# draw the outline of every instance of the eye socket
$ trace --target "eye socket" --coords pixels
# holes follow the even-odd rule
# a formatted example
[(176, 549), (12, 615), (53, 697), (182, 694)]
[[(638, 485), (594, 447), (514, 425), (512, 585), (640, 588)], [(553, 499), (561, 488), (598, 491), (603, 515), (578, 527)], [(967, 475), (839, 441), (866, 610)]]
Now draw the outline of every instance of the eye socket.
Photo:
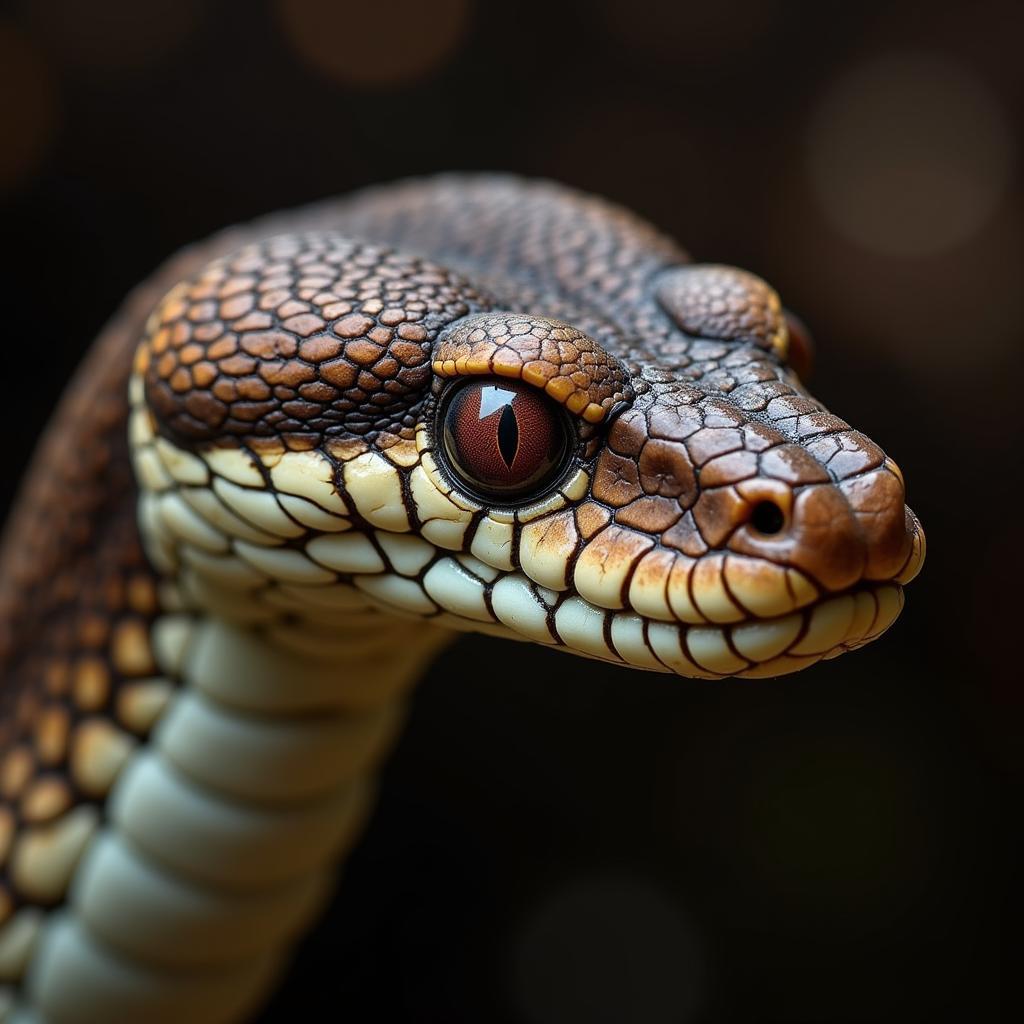
[(474, 379), (455, 389), (442, 404), (439, 417), (444, 454), (450, 467), (471, 492), (489, 498), (518, 501), (534, 496), (564, 468), (570, 449), (570, 431), (564, 411), (538, 389), (514, 380)]

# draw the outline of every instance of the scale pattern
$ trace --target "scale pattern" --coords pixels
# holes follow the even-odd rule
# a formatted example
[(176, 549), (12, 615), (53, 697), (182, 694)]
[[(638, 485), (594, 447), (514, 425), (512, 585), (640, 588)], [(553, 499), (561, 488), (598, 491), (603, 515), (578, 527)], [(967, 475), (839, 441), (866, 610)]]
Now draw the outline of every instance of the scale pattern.
[(382, 435), (391, 440), (411, 437), (429, 380), (432, 345), (440, 329), (472, 311), (487, 308), (486, 300), (466, 283), (430, 262), (359, 244), (336, 234), (308, 233), (302, 236), (285, 235), (252, 245), (207, 266), (195, 281), (178, 287), (161, 303), (158, 328), (149, 343), (145, 376), (149, 401), (165, 430), (192, 443), (229, 438), (284, 440), (293, 447), (312, 447), (329, 437)]
[(479, 374), (519, 378), (541, 389), (552, 398), (589, 422), (598, 422), (617, 405), (633, 397), (628, 373), (616, 357), (606, 352), (585, 334), (568, 324), (515, 313), (499, 313), (470, 319), (446, 334), (442, 342), (435, 347), (432, 359), (433, 371), (440, 379)]

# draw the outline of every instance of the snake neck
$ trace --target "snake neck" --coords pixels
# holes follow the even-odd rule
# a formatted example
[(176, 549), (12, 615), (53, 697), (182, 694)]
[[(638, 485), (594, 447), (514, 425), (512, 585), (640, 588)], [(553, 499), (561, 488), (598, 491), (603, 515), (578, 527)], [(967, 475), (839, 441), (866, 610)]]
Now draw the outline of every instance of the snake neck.
[[(329, 635), (305, 619), (276, 620), (271, 630), (207, 613), (191, 615), (186, 648), (182, 652), (181, 678), (185, 686), (227, 706), (256, 714), (287, 716), (321, 711), (357, 713), (398, 702), (415, 683), (436, 651), (448, 641), (449, 634), (417, 624), (412, 630), (399, 621), (379, 615), (369, 625), (362, 621), (336, 623)], [(165, 622), (181, 621), (181, 616), (170, 616)]]
[(245, 622), (246, 602), (234, 603), (235, 620), (192, 609), (177, 588), (165, 588), (162, 596), (169, 609), (154, 619), (150, 639), (156, 663), (174, 689), (153, 728), (151, 742), (138, 748), (122, 768), (102, 821), (90, 817), (69, 884), (80, 895), (59, 912), (32, 918), (32, 958), (21, 1005), (54, 1020), (78, 1020), (76, 1005), (89, 1006), (92, 1019), (182, 1020), (201, 1008), (212, 1020), (246, 1017), (274, 983), (294, 938), (308, 926), (330, 894), (337, 866), (359, 834), (372, 805), (374, 776), (404, 721), (406, 693), (446, 634), (423, 626), (409, 630), (392, 617), (377, 616), (377, 630), (341, 617), (331, 648), (308, 643), (316, 625), (295, 616)]

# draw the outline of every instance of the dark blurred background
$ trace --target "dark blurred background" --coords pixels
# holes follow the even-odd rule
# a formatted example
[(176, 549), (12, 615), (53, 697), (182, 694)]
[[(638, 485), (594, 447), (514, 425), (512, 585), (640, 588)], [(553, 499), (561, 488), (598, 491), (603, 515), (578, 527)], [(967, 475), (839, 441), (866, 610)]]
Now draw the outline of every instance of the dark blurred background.
[(738, 263), (769, 278), (818, 338), (817, 394), (898, 459), (931, 544), (928, 562), (896, 627), (868, 649), (779, 681), (706, 683), (649, 676), (482, 638), (466, 638), (437, 664), (417, 693), (408, 730), (384, 775), (381, 804), (334, 903), (264, 1018), (467, 1024), (716, 1024), (722, 1022), (1022, 1020), (1016, 820), (1022, 783), (1019, 494), (1024, 262), (1021, 149), (1024, 138), (1024, 11), (1016, 2), (799, 4), (746, 0), (602, 3), (344, 2), (204, 3), (187, 0), (38, 0), (5, 6), (0, 21), (0, 111), (5, 507), (61, 385), (124, 293), (173, 250), (230, 222), (386, 179), (450, 168), (506, 169), (558, 179), (626, 203), (680, 239), (700, 260)]

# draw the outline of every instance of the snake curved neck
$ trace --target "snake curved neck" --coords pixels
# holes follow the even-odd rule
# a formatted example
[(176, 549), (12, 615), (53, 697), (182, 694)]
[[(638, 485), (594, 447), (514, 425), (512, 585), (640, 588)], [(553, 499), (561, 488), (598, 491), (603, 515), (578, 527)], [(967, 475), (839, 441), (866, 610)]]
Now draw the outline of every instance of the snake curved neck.
[(121, 774), (102, 823), (94, 821), (88, 849), (77, 869), (69, 903), (41, 926), (26, 991), (27, 1005), (44, 1020), (77, 1020), (83, 1005), (89, 1020), (137, 1019), (158, 1022), (184, 1019), (227, 1020), (249, 1013), (278, 975), (290, 940), (305, 928), (331, 893), (338, 862), (357, 837), (371, 805), (373, 773), (401, 725), (407, 691), (444, 635), (429, 629), (415, 630), (398, 646), (390, 635), (360, 637), (356, 654), (303, 656), (250, 625), (179, 613), (161, 617), (154, 625), (155, 645), (166, 670), (180, 681), (146, 750), (135, 756)]

